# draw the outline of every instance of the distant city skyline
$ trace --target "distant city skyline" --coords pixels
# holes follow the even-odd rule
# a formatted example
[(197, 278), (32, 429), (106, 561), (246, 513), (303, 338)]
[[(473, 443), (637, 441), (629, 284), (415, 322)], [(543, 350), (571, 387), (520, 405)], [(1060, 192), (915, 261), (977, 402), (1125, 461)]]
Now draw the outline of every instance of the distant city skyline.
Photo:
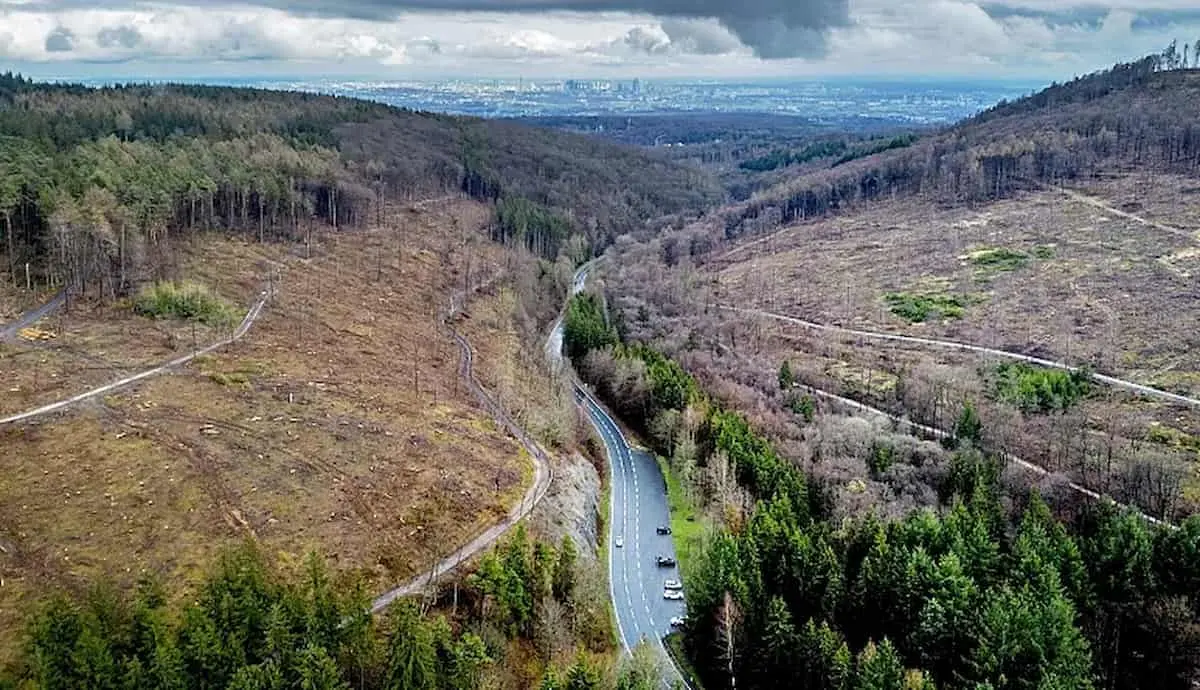
[[(948, 80), (776, 80), (600, 79), (509, 79), (489, 78), (433, 80), (396, 80), (225, 78), (184, 79), (180, 81), (314, 92), (361, 98), (413, 109), (488, 117), (623, 115), (714, 112), (771, 114), (803, 117), (818, 121), (843, 123), (862, 118), (906, 124), (941, 124), (967, 117), (1005, 98), (1017, 98), (1041, 87), (1039, 83)], [(123, 81), (103, 78), (81, 80), (86, 84), (98, 86)]]

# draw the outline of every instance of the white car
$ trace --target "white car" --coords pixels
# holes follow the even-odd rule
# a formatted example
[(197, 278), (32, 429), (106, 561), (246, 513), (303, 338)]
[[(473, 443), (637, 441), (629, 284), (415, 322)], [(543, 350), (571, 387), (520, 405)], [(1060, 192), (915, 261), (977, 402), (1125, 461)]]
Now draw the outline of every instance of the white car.
[(663, 599), (674, 600), (683, 600), (684, 598), (683, 592), (679, 590), (664, 590), (663, 595)]
[(679, 580), (671, 579), (667, 579), (663, 585), (665, 590), (682, 590), (683, 587), (681, 582)]
[(673, 628), (682, 628), (685, 622), (683, 617), (679, 616), (675, 616), (670, 619), (670, 626)]
[(614, 543), (615, 547), (620, 548), (623, 546), (623, 537), (617, 535), (614, 539)]

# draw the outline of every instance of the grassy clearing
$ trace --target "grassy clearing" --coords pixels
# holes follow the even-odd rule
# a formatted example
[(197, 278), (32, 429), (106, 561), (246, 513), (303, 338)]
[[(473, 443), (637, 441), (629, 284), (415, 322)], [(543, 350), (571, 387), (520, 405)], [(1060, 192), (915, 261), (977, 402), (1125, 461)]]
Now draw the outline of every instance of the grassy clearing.
[(999, 248), (986, 248), (975, 251), (968, 255), (971, 264), (983, 271), (991, 273), (1014, 271), (1027, 266), (1030, 257), (1024, 253), (1001, 247)]
[(695, 557), (702, 547), (708, 530), (706, 518), (697, 508), (694, 502), (689, 499), (679, 479), (673, 472), (664, 458), (656, 456), (663, 475), (666, 479), (672, 536), (681, 572), (686, 581)]
[(958, 295), (928, 294), (901, 292), (892, 292), (885, 295), (885, 300), (892, 313), (912, 323), (922, 323), (931, 319), (959, 319), (963, 317), (967, 306), (967, 298)]
[[(883, 396), (895, 391), (900, 380), (895, 374), (879, 368), (859, 366), (843, 361), (837, 361), (827, 367), (826, 373), (841, 382), (844, 387), (848, 390), (875, 396)], [(810, 412), (805, 418), (811, 418)]]
[(189, 281), (180, 282), (158, 282), (144, 286), (139, 292), (134, 301), (135, 313), (152, 318), (175, 318), (187, 320), (195, 320), (211, 326), (227, 327), (236, 323), (241, 317), (237, 309), (223, 300), (205, 286)]

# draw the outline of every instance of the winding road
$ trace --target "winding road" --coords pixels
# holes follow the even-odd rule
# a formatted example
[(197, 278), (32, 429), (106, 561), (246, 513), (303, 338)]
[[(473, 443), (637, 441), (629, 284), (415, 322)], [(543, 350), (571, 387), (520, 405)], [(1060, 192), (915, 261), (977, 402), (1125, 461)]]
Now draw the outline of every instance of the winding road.
[[(154, 367), (59, 401), (0, 419), (0, 425), (13, 424), (63, 410), (73, 405), (125, 387), (142, 380), (160, 374), (189, 362), (200, 356), (211, 352), (241, 339), (250, 329), (261, 313), (266, 303), (272, 295), (269, 289), (261, 292), (257, 300), (251, 306), (243, 320), (230, 336), (188, 354), (173, 359)], [(38, 316), (27, 323), (33, 323), (42, 317)], [(43, 306), (40, 311), (47, 308)]]
[[(534, 481), (524, 494), (521, 501), (511, 509), (504, 519), (488, 528), (437, 563), (433, 568), (378, 596), (372, 602), (371, 613), (379, 613), (397, 598), (417, 593), (497, 541), (505, 532), (530, 513), (548, 492), (553, 479), (553, 474), (547, 454), (504, 410), (478, 381), (474, 374), (474, 352), (468, 340), (454, 329), (450, 322), (459, 313), (467, 292), (460, 290), (451, 295), (448, 307), (442, 316), (441, 323), (460, 348), (459, 374), (496, 422), (514, 436), (530, 455), (534, 465)], [(0, 419), (0, 426), (22, 422), (66, 409), (73, 405), (117, 390), (183, 365), (199, 356), (233, 343), (247, 334), (273, 295), (273, 286), (279, 284), (278, 280), (268, 282), (269, 288), (261, 293), (237, 328), (229, 337), (154, 367), (65, 399), (28, 411)], [(0, 327), (0, 336), (6, 336), (36, 322), (59, 307), (66, 299), (61, 293), (48, 303), (23, 315), (14, 322)], [(415, 203), (411, 207), (420, 208), (457, 197), (446, 196)], [(475, 287), (476, 292), (497, 278), (494, 278)]]
[[(818, 331), (841, 334), (864, 339), (882, 340), (979, 353), (1072, 372), (1080, 370), (1068, 364), (1002, 350), (958, 342), (847, 328), (823, 324), (773, 312), (725, 305), (715, 305), (718, 309), (771, 319)], [(1193, 398), (1148, 386), (1093, 372), (1090, 377), (1095, 381), (1136, 393), (1194, 407), (1200, 407), (1200, 399)]]
[[(518, 504), (513, 507), (502, 521), (492, 526), (437, 563), (434, 568), (376, 597), (371, 606), (372, 613), (381, 612), (397, 598), (418, 593), (444, 575), (496, 542), (502, 535), (530, 513), (548, 492), (553, 479), (549, 457), (545, 450), (523, 430), (481, 384), (473, 373), (474, 352), (468, 340), (450, 325), (466, 298), (465, 291), (459, 291), (451, 296), (449, 307), (442, 318), (442, 324), (459, 346), (460, 352), (459, 374), (499, 426), (507, 430), (528, 452), (534, 464), (534, 480)], [(479, 291), (491, 280), (474, 288)]]
[[(616, 617), (620, 642), (626, 653), (644, 639), (662, 654), (663, 687), (688, 686), (661, 641), (671, 630), (670, 619), (687, 613), (684, 602), (663, 599), (665, 579), (682, 580), (677, 566), (659, 567), (655, 559), (661, 555), (676, 559), (672, 536), (657, 534), (657, 527), (671, 524), (665, 481), (655, 457), (630, 445), (613, 418), (586, 388), (572, 374), (563, 353), (563, 317), (559, 317), (547, 341), (546, 353), (556, 371), (572, 376), (575, 398), (604, 444), (610, 473), (609, 538), (608, 560), (610, 593)], [(585, 286), (594, 261), (581, 267), (574, 276), (572, 295), (579, 293)], [(619, 537), (623, 545), (615, 546)]]

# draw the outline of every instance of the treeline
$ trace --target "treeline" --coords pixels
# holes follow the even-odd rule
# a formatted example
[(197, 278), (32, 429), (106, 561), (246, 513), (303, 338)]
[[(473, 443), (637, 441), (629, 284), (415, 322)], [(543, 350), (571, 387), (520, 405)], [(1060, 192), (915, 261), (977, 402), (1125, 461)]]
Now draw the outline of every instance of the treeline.
[(1090, 177), (1115, 166), (1132, 165), (1186, 173), (1200, 171), (1200, 127), (1195, 123), (1194, 104), (1200, 96), (1200, 73), (1180, 69), (1162, 70), (1162, 56), (1151, 56), (1139, 61), (1118, 66), (995, 108), (938, 135), (925, 137), (909, 146), (841, 165), (834, 169), (808, 173), (782, 183), (722, 215), (722, 232), (728, 239), (835, 212), (853, 205), (905, 195), (922, 195), (946, 203), (972, 203), (1005, 198), (1016, 191)]
[(68, 287), (80, 295), (116, 296), (143, 279), (160, 278), (169, 262), (168, 244), (173, 235), (218, 228), (248, 232), (260, 240), (296, 237), (316, 219), (334, 224), (357, 224), (371, 207), (374, 192), (354, 180), (334, 150), (314, 147), (301, 150), (276, 135), (260, 134), (248, 138), (211, 142), (200, 139), (177, 138), (163, 143), (121, 140), (113, 136), (79, 144), (66, 151), (53, 150), (35, 140), (0, 137), (0, 211), (4, 224), (7, 267), (15, 284), (26, 284), (25, 264), (33, 264), (28, 281)]
[[(972, 447), (982, 434), (978, 417), (965, 413), (957, 427), (957, 448), (939, 491), (941, 510), (922, 509), (889, 523), (870, 516), (831, 522), (829, 488), (811, 480), (741, 416), (704, 395), (687, 373), (647, 346), (616, 346), (579, 357), (579, 372), (619, 411), (644, 429), (694, 496), (708, 504), (718, 529), (685, 573), (689, 604), (685, 641), (690, 658), (711, 687), (918, 688), (1190, 688), (1200, 673), (1200, 519), (1192, 518), (1177, 529), (1151, 525), (1140, 516), (1097, 503), (1083, 509), (1067, 528), (1036, 495), (1014, 502), (1001, 491), (1002, 464)], [(886, 465), (888, 448), (875, 448), (879, 469)], [(687, 390), (684, 396), (654, 396), (655, 391)]]
[(360, 581), (330, 573), (321, 557), (310, 555), (299, 573), (285, 574), (250, 543), (225, 552), (189, 603), (181, 609), (167, 603), (172, 597), (155, 581), (145, 579), (132, 595), (99, 583), (80, 597), (57, 596), (44, 603), (27, 627), (25, 656), (0, 687), (121, 689), (346, 690), (352, 687), (421, 690), (511, 687), (648, 690), (658, 686), (652, 659), (642, 653), (618, 670), (604, 660), (614, 645), (604, 584), (584, 572), (572, 543), (566, 539), (560, 547), (530, 540), (523, 529), (487, 556), (451, 597), (448, 591), (434, 605), (402, 598), (378, 620), (369, 613), (370, 601)]
[(360, 225), (379, 216), (383, 203), (420, 196), (461, 192), (503, 204), (497, 235), (514, 238), (552, 260), (568, 236), (579, 235), (586, 246), (601, 247), (651, 217), (701, 208), (721, 198), (717, 184), (704, 173), (643, 152), (581, 137), (501, 123), (409, 112), (352, 99), (251, 89), (178, 85), (89, 88), (76, 85), (39, 84), (8, 73), (0, 77), (0, 246), (9, 280), (17, 286), (65, 286), (78, 293), (110, 296), (169, 270), (172, 238), (212, 229), (246, 233), (258, 239), (298, 239), (316, 224), (337, 228)]
[(837, 157), (828, 167), (836, 167), (855, 160), (887, 151), (911, 146), (919, 138), (914, 134), (905, 134), (898, 136), (870, 141), (862, 145), (855, 145), (842, 139), (812, 143), (798, 151), (790, 151), (783, 149), (777, 149), (765, 156), (741, 162), (738, 166), (744, 170), (759, 172), (771, 171), (788, 166), (801, 164), (817, 160)]
[(790, 151), (783, 149), (777, 149), (764, 156), (741, 162), (738, 166), (742, 169), (757, 172), (763, 172), (824, 158), (843, 155), (849, 147), (847, 141), (840, 140), (813, 143), (798, 151)]
[(869, 143), (865, 146), (857, 147), (845, 153), (834, 162), (831, 167), (835, 167), (856, 160), (887, 151), (906, 148), (918, 141), (918, 136), (914, 134), (905, 134), (888, 139), (881, 140)]

